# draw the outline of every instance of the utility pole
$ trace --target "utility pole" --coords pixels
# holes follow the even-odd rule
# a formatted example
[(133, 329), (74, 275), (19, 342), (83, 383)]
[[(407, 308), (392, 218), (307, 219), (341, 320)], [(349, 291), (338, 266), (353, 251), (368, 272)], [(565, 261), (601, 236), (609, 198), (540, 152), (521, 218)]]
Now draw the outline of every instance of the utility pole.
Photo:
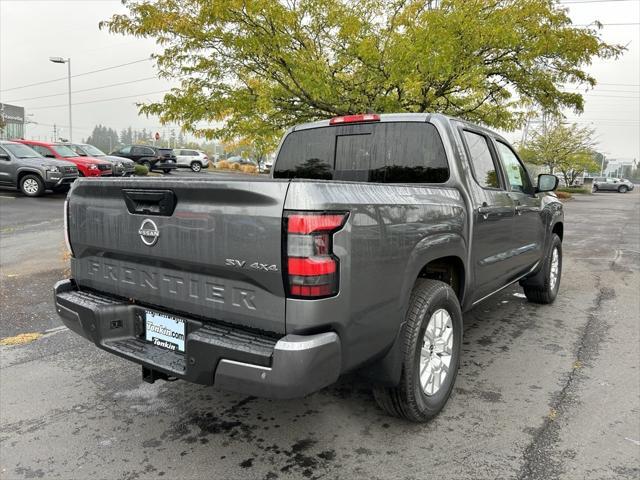
[(52, 141), (55, 142), (57, 141), (57, 128), (55, 123), (54, 122), (53, 129), (53, 136)]

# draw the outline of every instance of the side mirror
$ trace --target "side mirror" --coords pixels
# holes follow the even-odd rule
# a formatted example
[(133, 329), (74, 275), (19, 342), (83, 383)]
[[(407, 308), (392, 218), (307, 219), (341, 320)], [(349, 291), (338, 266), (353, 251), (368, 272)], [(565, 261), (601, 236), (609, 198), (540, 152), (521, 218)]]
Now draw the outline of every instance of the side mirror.
[(0, 160), (10, 161), (10, 157), (9, 154), (2, 152), (0, 152)]
[(559, 179), (555, 175), (547, 174), (540, 174), (538, 177), (538, 185), (536, 189), (536, 193), (549, 192), (554, 190), (558, 187)]

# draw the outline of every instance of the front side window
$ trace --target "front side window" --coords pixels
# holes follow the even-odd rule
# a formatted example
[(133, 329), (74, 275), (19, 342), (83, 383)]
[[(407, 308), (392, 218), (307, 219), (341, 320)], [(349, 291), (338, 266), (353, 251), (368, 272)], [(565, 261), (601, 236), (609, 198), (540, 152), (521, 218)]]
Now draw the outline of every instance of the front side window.
[(41, 155), (45, 157), (52, 157), (54, 156), (52, 152), (46, 147), (38, 145), (32, 145), (31, 148), (32, 148)]
[(413, 122), (387, 122), (372, 124), (359, 124), (324, 127), (293, 132), (287, 136), (279, 153), (274, 174), (275, 178), (304, 178), (384, 183), (443, 183), (449, 179), (449, 169), (443, 143), (436, 129), (432, 124)]
[(131, 151), (132, 147), (131, 146), (127, 146), (120, 149), (118, 153), (125, 154), (129, 154)]
[(512, 190), (520, 192), (527, 193), (531, 191), (531, 182), (527, 172), (513, 151), (505, 144), (499, 141), (496, 142), (498, 152)]
[(484, 188), (500, 188), (500, 184), (496, 166), (493, 159), (487, 138), (483, 135), (473, 132), (465, 130), (463, 133), (470, 154), (472, 167), (477, 183)]

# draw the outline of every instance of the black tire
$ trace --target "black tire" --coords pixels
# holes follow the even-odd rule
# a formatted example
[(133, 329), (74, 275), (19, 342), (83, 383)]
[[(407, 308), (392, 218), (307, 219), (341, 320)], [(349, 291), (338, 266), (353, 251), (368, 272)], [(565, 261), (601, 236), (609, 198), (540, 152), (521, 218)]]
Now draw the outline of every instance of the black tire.
[[(521, 282), (525, 295), (530, 302), (541, 304), (551, 304), (556, 298), (561, 279), (562, 267), (562, 243), (558, 235), (554, 233), (552, 236), (550, 248), (544, 260), (541, 270), (534, 276)], [(556, 280), (554, 285), (551, 284), (551, 272), (553, 253), (556, 248), (558, 253), (558, 267)]]
[(202, 169), (202, 165), (200, 162), (196, 161), (195, 161), (191, 163), (190, 167), (193, 172), (200, 172)]
[[(436, 416), (445, 405), (451, 393), (459, 366), (463, 325), (461, 309), (455, 293), (449, 285), (441, 281), (426, 279), (418, 279), (410, 296), (404, 331), (402, 359), (402, 370), (400, 383), (395, 387), (374, 386), (374, 396), (378, 404), (386, 413), (415, 422), (425, 422)], [(420, 354), (423, 347), (425, 331), (433, 313), (443, 308), (450, 315), (453, 340), (452, 353), (449, 369), (439, 389), (432, 395), (427, 395), (422, 387), (420, 377)]]
[(33, 197), (37, 197), (42, 196), (45, 192), (46, 188), (44, 183), (40, 176), (35, 174), (27, 174), (21, 178), (19, 183), (19, 187), (22, 193), (26, 196)]
[(145, 166), (148, 170), (150, 172), (152, 168), (151, 163), (148, 161), (144, 161), (140, 163), (142, 164), (141, 165)]
[(592, 188), (592, 192), (595, 193), (598, 191), (598, 186), (594, 184)]
[(618, 190), (619, 193), (627, 193), (628, 189), (629, 188), (625, 185), (623, 185), (619, 187)]
[(171, 173), (171, 169), (163, 169), (163, 171), (166, 175), (167, 174)]
[(66, 184), (65, 185), (61, 185), (52, 189), (53, 192), (58, 193), (65, 193), (69, 191), (70, 187), (70, 185)]

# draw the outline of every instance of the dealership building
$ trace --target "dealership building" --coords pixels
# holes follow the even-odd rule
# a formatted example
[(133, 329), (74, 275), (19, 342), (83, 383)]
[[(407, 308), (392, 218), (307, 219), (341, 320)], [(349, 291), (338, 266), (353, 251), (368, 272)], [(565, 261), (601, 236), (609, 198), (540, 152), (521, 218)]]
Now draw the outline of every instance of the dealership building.
[(24, 107), (0, 103), (0, 139), (23, 138), (24, 134), (25, 120), (25, 111)]

